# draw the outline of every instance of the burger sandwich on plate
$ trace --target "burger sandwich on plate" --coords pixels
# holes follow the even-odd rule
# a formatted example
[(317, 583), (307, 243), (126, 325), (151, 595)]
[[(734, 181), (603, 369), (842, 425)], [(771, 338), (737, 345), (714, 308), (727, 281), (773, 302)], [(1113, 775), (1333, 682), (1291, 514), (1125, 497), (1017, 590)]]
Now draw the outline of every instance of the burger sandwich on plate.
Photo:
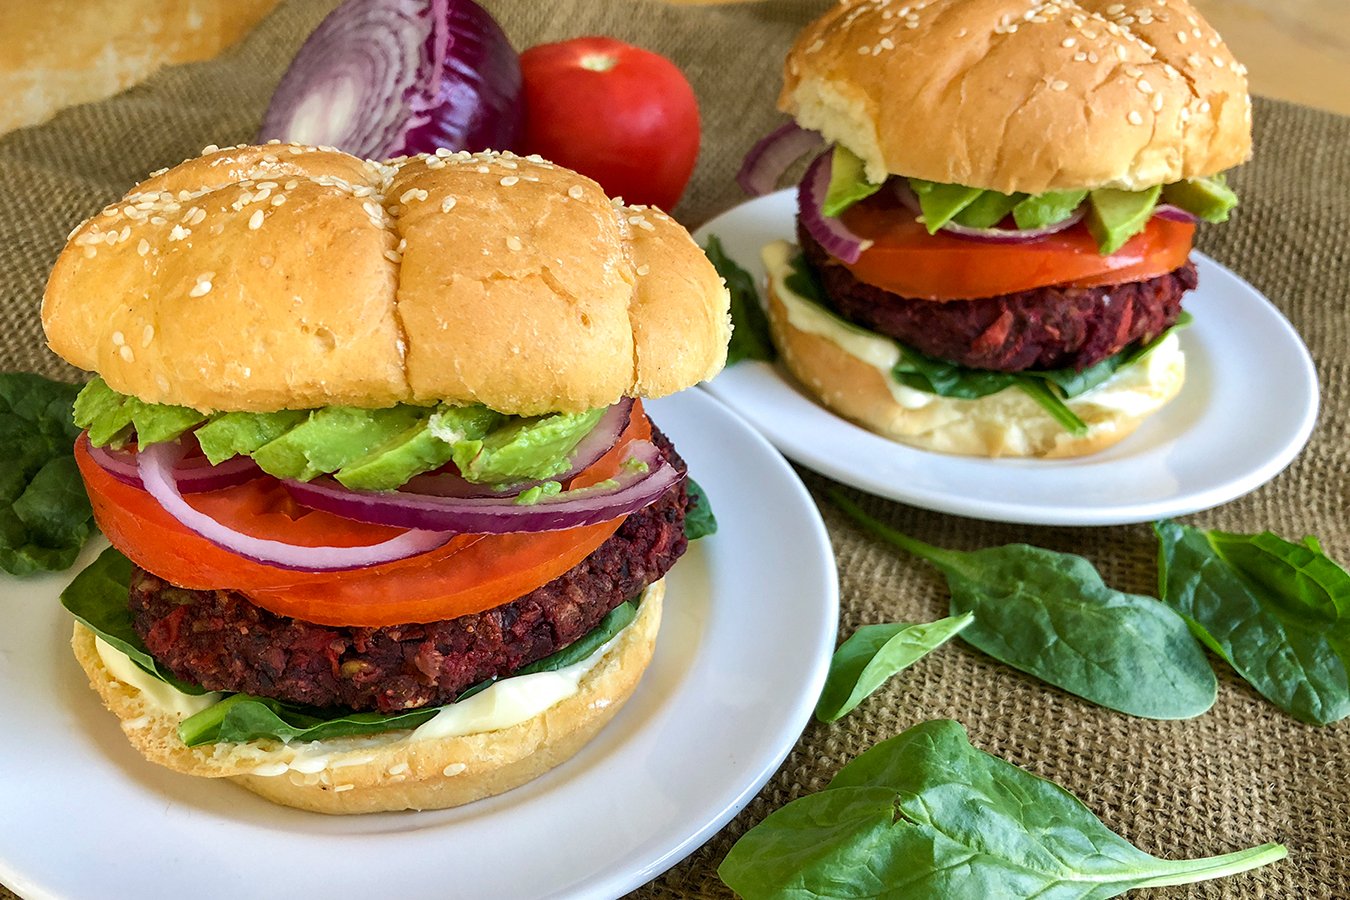
[(1180, 303), (1198, 279), (1189, 255), (1197, 220), (1223, 222), (1237, 201), (1223, 174), (1250, 156), (1250, 104), (1244, 72), (1214, 31), (1184, 0), (919, 0), (911, 2), (842, 2), (805, 30), (787, 57), (779, 107), (796, 118), (752, 149), (740, 180), (752, 193), (767, 190), (789, 161), (823, 146), (799, 187), (798, 248), (783, 242), (766, 247), (771, 333), (791, 373), (825, 405), (883, 435), (921, 448), (978, 456), (1073, 456), (1095, 452), (1122, 439), (1179, 392), (1186, 369), (1176, 332), (1189, 320)]
[(654, 650), (666, 572), (686, 549), (685, 517), (700, 502), (676, 450), (644, 412), (640, 398), (674, 393), (719, 371), (729, 332), (727, 291), (685, 230), (659, 211), (612, 202), (593, 181), (534, 157), (443, 152), (378, 164), (326, 149), (277, 144), (216, 150), (152, 176), (73, 233), (47, 284), (42, 317), (53, 350), (97, 376), (77, 399), (77, 461), (110, 549), (70, 585), (62, 600), (77, 618), (72, 645), (94, 688), (147, 759), (191, 775), (228, 778), (277, 803), (329, 813), (449, 807), (510, 789), (563, 762), (594, 736), (633, 691)]

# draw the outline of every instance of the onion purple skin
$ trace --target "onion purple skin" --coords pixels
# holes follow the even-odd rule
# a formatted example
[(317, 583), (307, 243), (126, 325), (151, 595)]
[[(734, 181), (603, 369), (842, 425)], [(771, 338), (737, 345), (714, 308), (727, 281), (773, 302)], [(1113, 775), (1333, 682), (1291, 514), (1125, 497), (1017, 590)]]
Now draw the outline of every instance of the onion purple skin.
[[(174, 467), (173, 477), (181, 493), (197, 493), (223, 489), (247, 482), (265, 474), (250, 457), (238, 456), (212, 467), (205, 458), (183, 461)], [(117, 451), (88, 444), (88, 451), (91, 458), (113, 477), (124, 483), (140, 489), (145, 489), (139, 473), (138, 455), (123, 451)]]
[(492, 16), (470, 0), (348, 0), (326, 17), (301, 47), (274, 94), (259, 130), (258, 141), (279, 140), (336, 147), (356, 156), (379, 159), (434, 151), (441, 146), (451, 150), (516, 149), (524, 126), (519, 57)]
[(748, 196), (760, 196), (774, 189), (788, 167), (802, 156), (817, 151), (825, 145), (824, 139), (819, 133), (801, 128), (793, 121), (781, 126), (755, 143), (747, 154), (736, 176), (737, 183)]
[(817, 242), (831, 255), (847, 263), (856, 263), (864, 250), (873, 242), (861, 238), (849, 230), (839, 218), (826, 216), (822, 208), (830, 183), (832, 151), (826, 150), (811, 163), (798, 187), (798, 214), (803, 225)]

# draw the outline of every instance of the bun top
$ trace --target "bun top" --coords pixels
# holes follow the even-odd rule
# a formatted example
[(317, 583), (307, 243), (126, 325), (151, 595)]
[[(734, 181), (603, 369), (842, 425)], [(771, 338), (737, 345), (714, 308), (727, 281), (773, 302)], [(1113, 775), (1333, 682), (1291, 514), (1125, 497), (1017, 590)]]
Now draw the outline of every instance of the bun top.
[(336, 405), (382, 408), (401, 402), (481, 403), (505, 413), (525, 415), (603, 407), (625, 395), (654, 397), (678, 391), (721, 370), (729, 335), (728, 294), (715, 271), (685, 230), (659, 210), (611, 201), (594, 181), (535, 157), (461, 152), (370, 163), (331, 149), (273, 144), (217, 150), (155, 174), (73, 232), (50, 277), (43, 303), (43, 322), (52, 349), (78, 367), (98, 371), (113, 389), (153, 402), (216, 410), (264, 411)]
[(1250, 155), (1250, 107), (1244, 67), (1236, 62), (1216, 32), (1183, 0), (917, 0), (904, 4), (878, 0), (846, 0), (806, 28), (788, 55), (779, 108), (863, 158), (870, 181), (880, 181), (889, 173), (1006, 192), (1026, 192), (1103, 187), (1134, 189), (1215, 173), (1245, 161)]

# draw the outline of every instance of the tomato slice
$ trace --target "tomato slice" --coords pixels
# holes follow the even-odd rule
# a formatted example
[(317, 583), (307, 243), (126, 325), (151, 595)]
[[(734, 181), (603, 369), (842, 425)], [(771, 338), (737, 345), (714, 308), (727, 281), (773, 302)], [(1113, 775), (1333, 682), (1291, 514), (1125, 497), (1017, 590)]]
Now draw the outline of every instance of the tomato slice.
[(847, 209), (840, 218), (852, 232), (874, 242), (849, 269), (859, 280), (904, 297), (947, 300), (989, 297), (1053, 285), (1088, 286), (1144, 280), (1170, 272), (1186, 263), (1192, 244), (1194, 225), (1153, 216), (1143, 231), (1110, 256), (1102, 256), (1094, 239), (1082, 224), (1028, 243), (983, 243), (941, 232), (931, 236), (904, 206), (884, 199), (865, 201)]
[[(562, 531), (497, 535), (457, 535), (439, 549), (407, 559), (349, 571), (313, 573), (284, 569), (255, 562), (213, 544), (175, 520), (145, 491), (117, 480), (89, 457), (87, 437), (81, 435), (74, 452), (89, 494), (97, 523), (109, 540), (135, 563), (175, 585), (196, 590), (230, 589), (242, 592), (263, 609), (320, 624), (377, 627), (452, 618), (489, 609), (523, 595), (573, 568), (615, 532), (623, 519)], [(397, 535), (402, 529), (366, 524), (298, 506), (275, 479), (262, 478), (220, 491), (188, 495), (190, 504), (229, 526), (249, 534), (309, 546), (354, 546), (376, 543)], [(628, 442), (650, 438), (652, 426), (637, 403), (628, 428), (610, 452), (573, 479), (572, 486), (584, 487), (615, 475)]]

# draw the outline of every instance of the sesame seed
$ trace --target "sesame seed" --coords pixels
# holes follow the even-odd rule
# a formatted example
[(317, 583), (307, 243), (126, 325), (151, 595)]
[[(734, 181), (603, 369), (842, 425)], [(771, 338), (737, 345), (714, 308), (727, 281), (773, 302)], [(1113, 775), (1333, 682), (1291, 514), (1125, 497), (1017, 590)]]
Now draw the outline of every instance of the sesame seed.
[(1211, 109), (1211, 105), (1210, 101), (1206, 100), (1201, 102), (1198, 110), (1202, 113), (1208, 113)]
[(879, 42), (879, 46), (887, 50), (895, 50), (895, 45), (890, 38), (883, 37)]
[(1211, 60), (1216, 67), (1221, 67), (1224, 65), (1224, 61), (1222, 57), (1216, 54), (1217, 55), (1212, 56)]
[(1089, 52), (1087, 55), (1088, 61), (1093, 64), (1098, 63), (1099, 59), (1098, 55), (1094, 52)]
[(490, 167), (486, 166), (477, 166), (476, 171), (480, 174), (488, 174), (490, 171)]
[(413, 200), (425, 200), (427, 197), (427, 191), (417, 188), (411, 188), (403, 193), (398, 200), (402, 204), (406, 204)]
[(401, 238), (399, 242), (396, 247), (397, 252), (401, 254), (405, 252), (407, 245), (406, 238)]
[(278, 195), (271, 200), (271, 206), (276, 207), (283, 205), (286, 201), (286, 197), (283, 195)]
[(1087, 60), (1087, 54), (1083, 52), (1079, 52), (1074, 54), (1074, 61), (1082, 62)]
[(870, 48), (864, 46), (858, 48), (858, 55), (866, 55), (870, 53)]
[(152, 342), (155, 334), (155, 330), (153, 326), (147, 324), (143, 330), (141, 342), (141, 346), (144, 348), (149, 346)]
[(342, 792), (354, 789), (355, 785), (353, 784), (339, 784), (334, 787), (334, 793)]
[(85, 245), (83, 249), (83, 254), (86, 259), (92, 259), (96, 254), (96, 247), (92, 245)]
[(185, 228), (180, 225), (174, 225), (169, 235), (168, 241), (173, 242), (184, 239), (190, 235), (190, 230)]
[(134, 361), (134, 354), (131, 347), (124, 345), (120, 347), (119, 354), (123, 360), (129, 363)]
[(201, 154), (204, 155), (210, 153), (216, 152), (220, 149), (218, 145), (214, 144), (209, 144), (202, 149)]
[(211, 291), (212, 287), (212, 283), (208, 280), (203, 280), (197, 282), (189, 292), (189, 296), (194, 298), (203, 296)]
[(248, 222), (248, 226), (249, 230), (257, 230), (262, 226), (264, 219), (264, 210), (256, 210), (251, 216)]
[(456, 198), (453, 196), (448, 196), (442, 199), (440, 208), (442, 213), (448, 213), (456, 204)]
[(1146, 79), (1141, 78), (1137, 84), (1138, 89), (1145, 94), (1150, 94), (1154, 91), (1151, 85)]
[(1142, 116), (1137, 110), (1131, 110), (1128, 115), (1127, 118), (1130, 123), (1134, 125), (1141, 125), (1143, 121)]
[(401, 254), (397, 251), (393, 249), (384, 250), (383, 257), (394, 263), (398, 263), (401, 262)]
[(435, 156), (442, 159), (446, 158), (452, 155), (451, 151), (444, 147), (440, 147), (435, 150)]
[(293, 190), (297, 188), (299, 184), (298, 180), (292, 179), (285, 183), (284, 188), (286, 190)]
[(1155, 95), (1152, 104), (1152, 109), (1156, 112), (1160, 112), (1164, 105), (1164, 98), (1160, 93), (1159, 95)]
[(119, 331), (114, 331), (111, 336), (112, 343), (116, 346), (121, 346), (125, 344), (125, 338), (123, 332)]
[(1053, 91), (1061, 92), (1066, 90), (1068, 86), (1067, 82), (1062, 80), (1054, 80), (1050, 86)]
[(1106, 8), (1106, 15), (1117, 16), (1124, 12), (1125, 8), (1125, 5), (1120, 3), (1115, 3)]
[(138, 255), (142, 257), (146, 256), (150, 250), (150, 246), (149, 241), (143, 238), (138, 242), (137, 251)]
[(1062, 48), (1072, 48), (1077, 44), (1076, 39), (1072, 37), (1068, 37), (1063, 40), (1061, 44)]
[(506, 245), (509, 250), (516, 251), (522, 250), (523, 245), (519, 237), (513, 235), (506, 238)]
[(642, 264), (636, 268), (636, 274), (640, 276), (647, 276), (650, 271), (650, 266), (646, 264)]
[(499, 182), (501, 186), (512, 186), (518, 183), (520, 179), (518, 176), (511, 175), (502, 177)]
[(1117, 45), (1115, 49), (1116, 50), (1116, 54), (1121, 61), (1127, 60), (1128, 56), (1126, 48), (1122, 45)]
[(1188, 42), (1188, 37), (1185, 31), (1179, 31), (1175, 34), (1179, 43), (1184, 44)]
[(568, 196), (574, 199), (581, 199), (584, 194), (584, 190), (581, 185), (572, 185), (568, 190)]

